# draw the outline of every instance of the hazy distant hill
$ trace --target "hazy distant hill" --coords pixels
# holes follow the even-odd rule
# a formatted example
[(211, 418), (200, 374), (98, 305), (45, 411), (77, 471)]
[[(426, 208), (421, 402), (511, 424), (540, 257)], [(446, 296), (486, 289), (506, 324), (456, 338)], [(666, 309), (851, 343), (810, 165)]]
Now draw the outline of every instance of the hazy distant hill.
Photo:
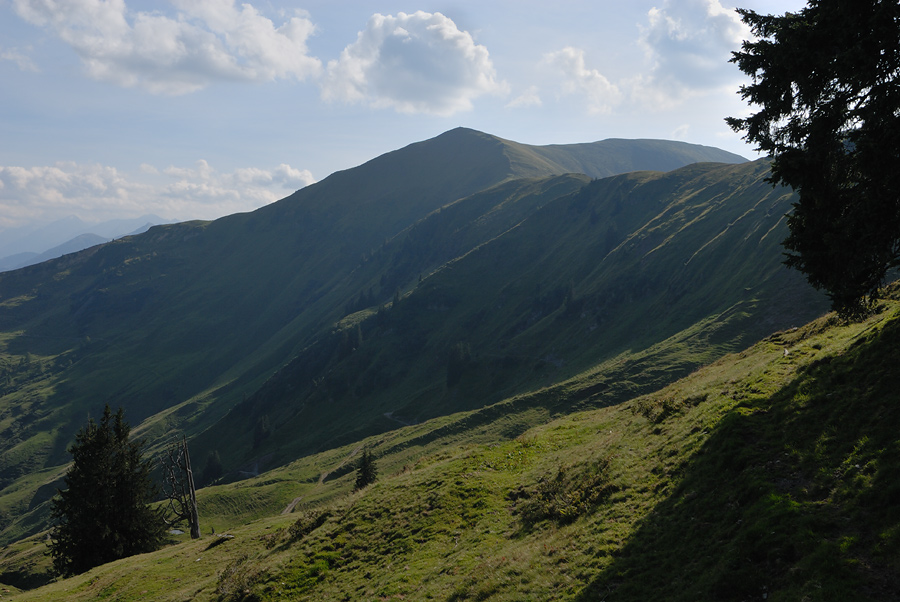
[(4, 271), (32, 265), (60, 257), (66, 254), (77, 252), (96, 245), (102, 244), (111, 240), (94, 234), (82, 234), (69, 241), (41, 253), (23, 253), (11, 256), (0, 260), (0, 271)]
[(615, 367), (616, 382), (598, 376), (595, 404), (610, 403), (670, 381), (706, 361), (782, 327), (801, 323), (827, 306), (800, 278), (782, 268), (780, 243), (792, 195), (765, 182), (766, 162), (738, 163), (741, 158), (723, 151), (675, 142), (614, 140), (588, 144), (532, 147), (459, 128), (336, 174), (256, 211), (215, 220), (168, 225), (0, 276), (0, 541), (40, 528), (73, 433), (106, 403), (124, 407), (131, 422), (155, 445), (176, 430), (187, 432), (199, 457), (218, 449), (229, 474), (264, 469), (308, 452), (429, 417), (479, 407), (512, 394), (551, 384), (592, 366)]
[(153, 215), (146, 215), (138, 218), (111, 220), (99, 223), (87, 223), (73, 216), (42, 225), (28, 225), (15, 228), (8, 228), (0, 231), (0, 271), (5, 271), (34, 264), (72, 252), (79, 251), (93, 245), (126, 235), (142, 232), (153, 225), (171, 223), (173, 221)]

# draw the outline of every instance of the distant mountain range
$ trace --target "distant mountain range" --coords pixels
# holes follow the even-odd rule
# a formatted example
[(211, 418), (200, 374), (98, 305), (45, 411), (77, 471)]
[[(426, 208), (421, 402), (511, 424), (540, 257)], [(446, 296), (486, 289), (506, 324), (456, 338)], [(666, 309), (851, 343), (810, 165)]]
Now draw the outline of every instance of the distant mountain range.
[(245, 477), (309, 454), (434, 417), (479, 408), (588, 373), (591, 383), (577, 403), (560, 406), (548, 395), (554, 414), (611, 404), (666, 384), (727, 352), (740, 349), (778, 329), (801, 324), (827, 309), (827, 301), (780, 262), (792, 192), (766, 183), (770, 165), (708, 147), (658, 140), (612, 140), (577, 145), (527, 146), (461, 127), (333, 175), (261, 210), (212, 221), (153, 226), (148, 231), (0, 275), (0, 544), (44, 527), (48, 504), (68, 457), (66, 449), (87, 415), (99, 416), (104, 404), (122, 408), (155, 450), (175, 433), (186, 433), (197, 458), (217, 451), (229, 480)]
[(73, 216), (42, 225), (31, 225), (0, 230), (0, 271), (6, 271), (46, 261), (127, 235), (142, 233), (154, 225), (172, 223), (173, 221), (154, 215), (145, 215), (138, 218), (112, 220), (99, 223), (87, 223)]

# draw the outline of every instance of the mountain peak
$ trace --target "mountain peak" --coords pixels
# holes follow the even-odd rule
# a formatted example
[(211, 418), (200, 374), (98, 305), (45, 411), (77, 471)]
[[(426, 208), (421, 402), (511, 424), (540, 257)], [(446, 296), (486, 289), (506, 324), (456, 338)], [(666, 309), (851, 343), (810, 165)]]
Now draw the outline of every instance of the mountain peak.
[(606, 177), (631, 171), (670, 171), (696, 162), (741, 163), (748, 161), (745, 157), (716, 148), (687, 142), (658, 139), (634, 139), (612, 138), (592, 142), (565, 144), (533, 145), (517, 142), (466, 127), (457, 127), (428, 140), (406, 147), (417, 151), (459, 149), (465, 147), (468, 153), (472, 145), (482, 149), (502, 153), (506, 160), (497, 163), (508, 163), (508, 177), (543, 177), (568, 173), (583, 173), (595, 178)]

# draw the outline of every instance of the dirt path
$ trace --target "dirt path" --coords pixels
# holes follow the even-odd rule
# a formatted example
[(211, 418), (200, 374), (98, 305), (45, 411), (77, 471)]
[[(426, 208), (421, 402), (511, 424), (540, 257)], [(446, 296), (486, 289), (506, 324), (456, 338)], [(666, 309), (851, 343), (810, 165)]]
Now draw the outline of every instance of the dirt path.
[(289, 514), (294, 510), (296, 506), (303, 498), (302, 496), (293, 499), (288, 505), (281, 513), (283, 515)]
[[(358, 454), (362, 447), (362, 443), (351, 451), (339, 464), (328, 471), (322, 473), (316, 486), (317, 487), (321, 486), (324, 481), (328, 476), (332, 472), (341, 468), (357, 454)], [(283, 515), (290, 514), (302, 500), (304, 496), (299, 496), (292, 500), (281, 513)]]
[(329, 471), (325, 472), (320, 475), (319, 484), (322, 484), (327, 477), (333, 472), (341, 468), (352, 458), (359, 452), (362, 447), (362, 444), (360, 444), (351, 451), (337, 466), (333, 468)]

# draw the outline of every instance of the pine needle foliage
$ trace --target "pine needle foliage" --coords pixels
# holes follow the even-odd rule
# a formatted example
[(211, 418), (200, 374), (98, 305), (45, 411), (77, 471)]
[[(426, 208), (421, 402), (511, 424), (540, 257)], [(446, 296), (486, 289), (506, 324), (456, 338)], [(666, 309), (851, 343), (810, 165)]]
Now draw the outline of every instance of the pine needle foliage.
[(364, 488), (375, 481), (377, 477), (377, 465), (376, 467), (374, 456), (370, 450), (366, 449), (362, 453), (357, 466), (355, 488), (357, 490)]
[(77, 433), (75, 442), (69, 450), (74, 461), (65, 478), (67, 489), (58, 491), (58, 495), (52, 500), (52, 514), (55, 524), (51, 532), (50, 549), (55, 570), (65, 576), (82, 573), (96, 566), (136, 554), (154, 551), (160, 547), (165, 528), (161, 515), (148, 505), (156, 493), (156, 488), (150, 477), (151, 461), (142, 459), (142, 441), (129, 440), (130, 427), (125, 420), (122, 408), (113, 416), (108, 404), (98, 425), (92, 419)]
[(786, 264), (804, 273), (812, 285), (827, 292), (835, 309), (848, 318), (867, 314), (891, 270), (900, 263), (900, 102), (898, 62), (900, 58), (900, 4), (894, 1), (870, 0), (811, 0), (805, 9), (780, 16), (759, 14), (747, 9), (738, 11), (755, 36), (755, 41), (745, 41), (732, 60), (753, 82), (741, 88), (741, 97), (760, 109), (745, 119), (727, 118), (728, 124), (761, 150), (773, 155), (771, 182), (793, 187), (800, 196), (787, 220), (791, 233), (784, 242), (787, 253)]

